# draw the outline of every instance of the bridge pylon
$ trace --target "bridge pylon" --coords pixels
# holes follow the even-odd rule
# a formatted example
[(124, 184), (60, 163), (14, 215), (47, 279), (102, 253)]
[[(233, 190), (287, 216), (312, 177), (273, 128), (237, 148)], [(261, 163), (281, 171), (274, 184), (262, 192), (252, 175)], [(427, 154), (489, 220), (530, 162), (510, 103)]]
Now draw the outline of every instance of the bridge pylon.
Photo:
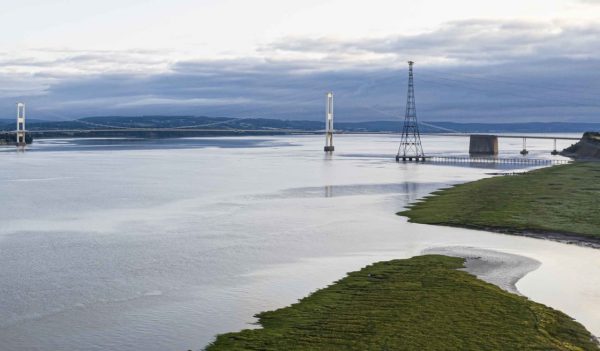
[(26, 145), (26, 140), (25, 117), (25, 104), (20, 102), (17, 105), (17, 110), (16, 133), (16, 145), (21, 147)]
[(326, 95), (326, 126), (325, 130), (326, 138), (326, 142), (324, 148), (324, 152), (334, 152), (333, 137), (334, 130), (333, 125), (333, 92), (328, 92)]
[(396, 157), (396, 161), (425, 161), (425, 155), (421, 143), (417, 119), (414, 89), (413, 72), (413, 61), (408, 61), (409, 67), (409, 73), (407, 99), (406, 110), (400, 145)]

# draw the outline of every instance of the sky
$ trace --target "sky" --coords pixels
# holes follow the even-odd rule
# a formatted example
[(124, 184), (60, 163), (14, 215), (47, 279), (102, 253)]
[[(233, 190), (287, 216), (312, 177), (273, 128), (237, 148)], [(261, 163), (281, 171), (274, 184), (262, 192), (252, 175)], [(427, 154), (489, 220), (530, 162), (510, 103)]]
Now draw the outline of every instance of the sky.
[(402, 119), (406, 101), (407, 61), (414, 60), (415, 89), (418, 118), (425, 121), (488, 122), (528, 122), (533, 121), (600, 122), (600, 0), (456, 0), (452, 1), (430, 0), (411, 1), (397, 0), (250, 0), (0, 0), (0, 118), (12, 118), (17, 100), (27, 103), (28, 118), (62, 120), (93, 116), (185, 115), (247, 118), (251, 117), (324, 120), (325, 92), (334, 91), (336, 120), (353, 121)]

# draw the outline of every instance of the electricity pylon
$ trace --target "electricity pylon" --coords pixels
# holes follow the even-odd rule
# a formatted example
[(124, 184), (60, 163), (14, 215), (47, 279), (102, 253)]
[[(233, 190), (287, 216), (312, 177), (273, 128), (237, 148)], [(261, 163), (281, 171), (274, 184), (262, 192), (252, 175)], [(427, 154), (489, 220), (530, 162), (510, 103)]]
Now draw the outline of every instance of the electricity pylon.
[(425, 161), (425, 156), (422, 148), (417, 120), (415, 100), (413, 74), (413, 61), (408, 61), (409, 67), (409, 74), (407, 98), (407, 102), (405, 114), (405, 118), (402, 132), (401, 141), (396, 158), (396, 161), (407, 161), (405, 160)]

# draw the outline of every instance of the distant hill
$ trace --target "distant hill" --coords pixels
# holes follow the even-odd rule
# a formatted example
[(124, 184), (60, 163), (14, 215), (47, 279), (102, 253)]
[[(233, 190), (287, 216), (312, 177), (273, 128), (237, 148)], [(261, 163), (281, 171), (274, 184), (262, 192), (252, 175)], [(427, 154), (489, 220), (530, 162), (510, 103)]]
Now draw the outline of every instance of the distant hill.
[[(0, 130), (14, 130), (16, 127), (16, 118), (14, 119), (0, 119)], [(47, 122), (49, 121), (38, 119), (27, 119), (27, 123), (42, 123)]]
[[(27, 129), (32, 131), (39, 130), (55, 131), (60, 130), (81, 130), (92, 131), (100, 129), (141, 128), (160, 128), (205, 129), (229, 131), (250, 130), (266, 131), (273, 130), (319, 131), (324, 129), (324, 121), (288, 120), (257, 118), (240, 118), (193, 116), (144, 116), (138, 117), (106, 116), (104, 117), (90, 117), (67, 121), (48, 121), (31, 119), (27, 121)], [(567, 132), (578, 133), (588, 131), (600, 131), (600, 123), (533, 122), (529, 123), (466, 123), (444, 122), (420, 122), (420, 131), (425, 133), (448, 132), (479, 133), (501, 133), (512, 132), (535, 133)], [(334, 123), (336, 130), (350, 132), (399, 132), (402, 127), (402, 121), (338, 122)], [(0, 124), (0, 131), (11, 131), (15, 129), (15, 120), (1, 119)]]

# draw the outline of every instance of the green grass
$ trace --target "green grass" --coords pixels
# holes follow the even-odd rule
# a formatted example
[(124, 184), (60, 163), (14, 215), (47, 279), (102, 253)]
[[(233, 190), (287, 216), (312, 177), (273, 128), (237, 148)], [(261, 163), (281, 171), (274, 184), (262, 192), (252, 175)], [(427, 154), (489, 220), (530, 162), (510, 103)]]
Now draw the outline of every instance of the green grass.
[(375, 263), (360, 270), (286, 308), (257, 314), (263, 328), (220, 335), (206, 350), (212, 351), (221, 350), (304, 350), (510, 350), (598, 350), (589, 333), (581, 325), (562, 313), (517, 295), (511, 294), (458, 269), (464, 266), (464, 259), (437, 255), (427, 255), (407, 259)]
[(420, 223), (506, 230), (517, 232), (529, 231), (548, 232), (555, 232), (600, 238), (600, 162), (589, 162), (557, 166), (532, 171), (522, 175), (488, 178), (435, 192), (424, 200), (413, 205), (410, 209), (399, 214), (408, 217), (410, 221)]

